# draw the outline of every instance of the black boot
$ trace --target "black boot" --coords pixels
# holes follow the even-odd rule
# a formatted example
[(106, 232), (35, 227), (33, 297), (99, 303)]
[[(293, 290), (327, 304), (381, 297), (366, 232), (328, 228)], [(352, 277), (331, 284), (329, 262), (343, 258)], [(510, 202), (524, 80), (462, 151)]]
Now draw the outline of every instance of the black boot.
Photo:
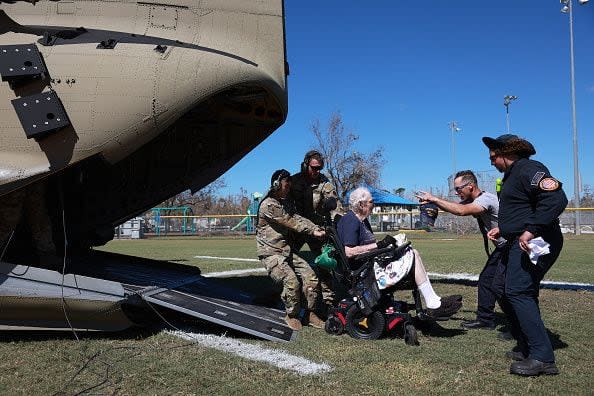
[(510, 369), (510, 373), (518, 375), (527, 376), (537, 376), (541, 374), (550, 375), (554, 375), (559, 374), (559, 371), (555, 364), (556, 363), (550, 363), (542, 362), (538, 360), (528, 358), (521, 361), (516, 362), (512, 363)]

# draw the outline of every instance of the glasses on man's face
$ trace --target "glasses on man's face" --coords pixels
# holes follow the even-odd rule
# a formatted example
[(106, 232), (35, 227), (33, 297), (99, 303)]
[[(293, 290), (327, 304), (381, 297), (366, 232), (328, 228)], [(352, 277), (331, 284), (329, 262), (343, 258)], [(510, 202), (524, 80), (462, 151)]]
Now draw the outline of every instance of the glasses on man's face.
[(494, 162), (499, 155), (495, 154), (493, 154), (489, 156), (489, 160), (492, 162)]
[(315, 166), (309, 165), (310, 168), (314, 171), (321, 171), (323, 168), (323, 166)]
[(460, 186), (454, 187), (455, 192), (458, 193), (459, 193), (466, 187), (471, 183), (469, 181), (468, 183), (464, 183), (466, 184)]

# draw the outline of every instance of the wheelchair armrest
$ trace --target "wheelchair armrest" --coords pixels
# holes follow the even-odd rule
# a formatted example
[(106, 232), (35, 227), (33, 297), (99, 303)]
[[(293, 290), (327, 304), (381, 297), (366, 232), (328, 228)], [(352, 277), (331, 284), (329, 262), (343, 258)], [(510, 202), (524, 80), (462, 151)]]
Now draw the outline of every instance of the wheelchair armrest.
[(374, 257), (378, 256), (378, 255), (390, 252), (394, 250), (394, 247), (389, 246), (381, 249), (376, 249), (357, 255), (352, 257), (352, 260), (356, 261), (360, 261), (367, 260)]
[(398, 257), (398, 258), (403, 255), (406, 250), (411, 244), (410, 240), (409, 242), (408, 240), (407, 242), (398, 247), (394, 250), (394, 257)]
[(352, 257), (352, 260), (357, 261), (366, 261), (370, 259), (385, 253), (392, 253), (393, 257), (400, 257), (411, 244), (408, 240), (407, 242), (400, 246), (395, 248), (395, 247), (391, 245), (385, 248), (379, 249), (375, 249)]

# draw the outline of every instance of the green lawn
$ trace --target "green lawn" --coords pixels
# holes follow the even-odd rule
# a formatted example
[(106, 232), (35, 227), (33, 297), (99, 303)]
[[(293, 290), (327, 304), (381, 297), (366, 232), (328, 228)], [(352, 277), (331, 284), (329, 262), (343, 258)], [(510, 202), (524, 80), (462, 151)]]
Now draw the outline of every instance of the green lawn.
[[(513, 345), (496, 339), (496, 331), (460, 331), (460, 320), (473, 318), (476, 304), (476, 288), (436, 282), (435, 287), (439, 294), (461, 293), (464, 297), (464, 309), (450, 321), (437, 324), (419, 337), (420, 347), (407, 347), (401, 339), (386, 339), (364, 342), (345, 336), (335, 337), (309, 327), (302, 330), (294, 342), (282, 344), (258, 340), (212, 326), (199, 325), (193, 330), (227, 334), (248, 343), (272, 349), (280, 349), (315, 362), (330, 364), (332, 371), (316, 376), (299, 376), (292, 372), (204, 347), (175, 337), (160, 331), (166, 324), (156, 323), (154, 329), (133, 329), (119, 334), (86, 334), (77, 342), (70, 334), (0, 333), (0, 395), (56, 394), (131, 395), (315, 395), (354, 394), (377, 395), (408, 394), (459, 394), (464, 395), (487, 394), (553, 394), (592, 395), (594, 387), (594, 293), (585, 292), (541, 290), (541, 311), (554, 343), (561, 376), (522, 378), (508, 374), (509, 363), (504, 354)], [(254, 258), (255, 244), (253, 238), (235, 239), (160, 239), (133, 241), (113, 241), (101, 249), (199, 266), (206, 272), (259, 267), (258, 263), (193, 259), (197, 255)], [(476, 237), (458, 238), (453, 241), (436, 240), (445, 236), (435, 233), (409, 236), (420, 251), (430, 271), (478, 273), (485, 259), (481, 240)], [(594, 282), (594, 277), (589, 270), (594, 257), (594, 249), (587, 248), (594, 240), (591, 236), (568, 237), (564, 252), (548, 278), (562, 280)], [(264, 293), (271, 283), (262, 273), (248, 276), (222, 279), (229, 285)]]
[[(169, 238), (137, 240), (115, 240), (100, 249), (131, 255), (173, 261), (186, 264), (199, 266), (204, 272), (221, 271), (240, 268), (253, 268), (260, 265), (257, 263), (217, 260), (194, 259), (197, 255), (223, 257), (256, 258), (256, 249), (254, 237), (229, 239), (215, 238), (187, 238)], [(430, 272), (449, 273), (464, 273), (479, 274), (486, 260), (482, 239), (479, 235), (459, 237), (450, 234), (436, 233), (412, 233), (407, 236), (420, 252), (426, 266)], [(594, 283), (594, 235), (583, 235), (579, 237), (566, 235), (564, 248), (559, 258), (547, 275), (547, 280)]]

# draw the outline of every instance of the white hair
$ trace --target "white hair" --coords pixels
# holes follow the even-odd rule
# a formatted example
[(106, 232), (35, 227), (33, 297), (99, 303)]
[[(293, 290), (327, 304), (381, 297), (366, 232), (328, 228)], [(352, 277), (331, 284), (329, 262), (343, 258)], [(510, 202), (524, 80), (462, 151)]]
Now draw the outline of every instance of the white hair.
[(358, 209), (358, 205), (360, 202), (368, 200), (371, 195), (370, 191), (367, 188), (363, 187), (359, 187), (350, 193), (349, 199), (349, 203), (352, 210), (354, 210)]

